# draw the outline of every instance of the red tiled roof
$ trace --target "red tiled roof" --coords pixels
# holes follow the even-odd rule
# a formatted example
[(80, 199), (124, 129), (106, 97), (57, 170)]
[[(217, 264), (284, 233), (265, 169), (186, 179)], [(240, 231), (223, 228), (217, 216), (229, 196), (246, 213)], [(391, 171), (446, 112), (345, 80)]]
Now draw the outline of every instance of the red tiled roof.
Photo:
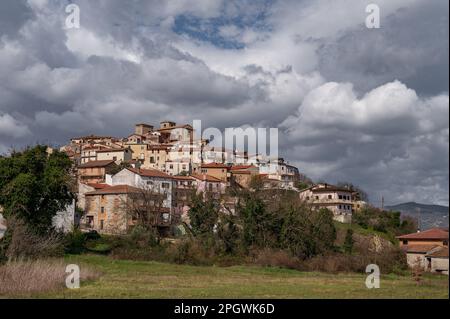
[(229, 169), (229, 166), (225, 164), (219, 163), (209, 163), (207, 164), (203, 164), (202, 163), (201, 168), (225, 168)]
[(210, 175), (204, 174), (192, 174), (192, 177), (199, 180), (203, 181), (212, 182), (223, 182), (223, 181), (217, 178)]
[(95, 191), (89, 192), (85, 194), (86, 196), (95, 195), (119, 194), (124, 194), (140, 192), (141, 190), (138, 188), (127, 185), (114, 185), (116, 186), (112, 186), (101, 189)]
[(442, 258), (449, 258), (449, 248), (447, 247), (440, 247), (440, 249), (436, 249), (435, 251), (431, 253), (426, 255), (427, 257)]
[(109, 187), (110, 187), (110, 185), (101, 183), (87, 183), (87, 185), (92, 187), (96, 189), (103, 189)]
[(88, 168), (101, 167), (105, 167), (111, 164), (114, 164), (114, 161), (112, 160), (100, 160), (98, 161), (92, 161), (79, 165), (78, 168)]
[(156, 177), (169, 179), (173, 178), (171, 176), (161, 171), (154, 169), (142, 169), (130, 168), (126, 168), (130, 171), (141, 176), (150, 177)]
[(424, 254), (429, 252), (435, 248), (439, 246), (431, 244), (421, 244), (423, 245), (418, 244), (416, 245), (407, 245), (402, 247), (402, 249), (408, 253), (424, 253)]
[(446, 231), (440, 228), (435, 228), (416, 233), (409, 234), (398, 236), (396, 237), (401, 240), (406, 239), (410, 239), (425, 240), (429, 239), (434, 240), (442, 240), (449, 239), (449, 235), (448, 231)]

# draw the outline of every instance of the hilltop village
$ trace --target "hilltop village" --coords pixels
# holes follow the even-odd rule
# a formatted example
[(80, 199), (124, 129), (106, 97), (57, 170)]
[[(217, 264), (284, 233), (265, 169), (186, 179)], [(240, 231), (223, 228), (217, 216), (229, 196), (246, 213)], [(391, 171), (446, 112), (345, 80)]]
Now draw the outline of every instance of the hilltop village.
[[(190, 124), (178, 125), (171, 121), (163, 121), (158, 128), (148, 124), (136, 124), (132, 134), (124, 138), (94, 135), (72, 138), (69, 144), (59, 148), (73, 160), (77, 186), (76, 212), (69, 222), (73, 220), (85, 229), (94, 230), (100, 233), (123, 233), (133, 224), (133, 220), (127, 220), (123, 203), (134, 193), (145, 190), (160, 193), (163, 198), (158, 208), (160, 214), (158, 223), (162, 228), (176, 221), (187, 221), (187, 212), (189, 208), (189, 191), (206, 192), (211, 193), (233, 207), (233, 197), (226, 192), (230, 187), (249, 188), (252, 180), (258, 179), (264, 189), (275, 189), (297, 192), (298, 196), (317, 208), (326, 207), (333, 212), (335, 220), (345, 223), (351, 222), (352, 212), (359, 209), (365, 204), (354, 190), (323, 183), (315, 184), (306, 182), (297, 167), (290, 164), (282, 158), (271, 158), (262, 155), (210, 146), (208, 140), (194, 140), (194, 130)], [(58, 222), (62, 226), (67, 225), (67, 220)]]

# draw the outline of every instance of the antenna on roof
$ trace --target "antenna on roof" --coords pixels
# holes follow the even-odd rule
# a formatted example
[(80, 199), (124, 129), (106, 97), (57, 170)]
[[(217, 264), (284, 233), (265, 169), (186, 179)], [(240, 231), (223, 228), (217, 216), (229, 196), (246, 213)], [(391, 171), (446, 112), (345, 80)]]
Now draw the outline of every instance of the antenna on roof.
[(417, 233), (420, 233), (421, 231), (421, 208), (419, 208), (421, 207), (417, 208), (418, 214), (418, 226)]

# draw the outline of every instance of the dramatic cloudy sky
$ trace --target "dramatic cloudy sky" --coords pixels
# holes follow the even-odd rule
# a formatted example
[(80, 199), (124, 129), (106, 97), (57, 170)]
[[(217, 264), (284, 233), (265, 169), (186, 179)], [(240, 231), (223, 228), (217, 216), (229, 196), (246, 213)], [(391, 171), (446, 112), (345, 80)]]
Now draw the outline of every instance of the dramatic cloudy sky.
[[(1, 0), (0, 5), (0, 154), (11, 148), (41, 142), (61, 145), (70, 137), (90, 133), (126, 136), (135, 122), (157, 123), (164, 118), (186, 123), (200, 118), (205, 126), (223, 128), (249, 125), (259, 127), (279, 127), (282, 155), (315, 180), (350, 181), (366, 189), (375, 204), (383, 194), (388, 204), (406, 201), (445, 204), (449, 203), (449, 83), (448, 0), (343, 0), (301, 1), (175, 0), (171, 1), (73, 0), (81, 8), (81, 29), (64, 28), (66, 2), (53, 0)], [(371, 2), (377, 3), (381, 10), (381, 29), (367, 29), (365, 6)]]

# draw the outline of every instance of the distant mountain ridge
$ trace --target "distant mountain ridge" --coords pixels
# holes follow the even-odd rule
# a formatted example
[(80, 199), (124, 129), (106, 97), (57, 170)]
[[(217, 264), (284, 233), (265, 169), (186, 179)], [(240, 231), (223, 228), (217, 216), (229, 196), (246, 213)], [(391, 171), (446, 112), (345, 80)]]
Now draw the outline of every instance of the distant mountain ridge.
[(414, 218), (419, 219), (420, 215), (420, 221), (419, 225), (422, 230), (437, 227), (449, 227), (449, 206), (423, 204), (414, 202), (407, 202), (399, 204), (396, 205), (386, 206), (385, 209), (393, 211), (398, 211), (402, 213), (402, 215), (410, 216)]

